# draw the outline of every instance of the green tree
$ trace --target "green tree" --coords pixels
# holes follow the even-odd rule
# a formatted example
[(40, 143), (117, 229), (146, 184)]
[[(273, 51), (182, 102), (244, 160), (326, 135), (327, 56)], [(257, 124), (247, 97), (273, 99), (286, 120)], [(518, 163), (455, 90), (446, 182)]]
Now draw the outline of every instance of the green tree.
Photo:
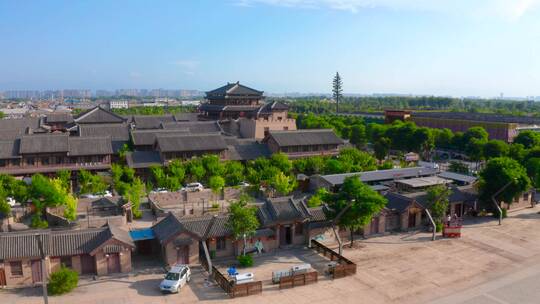
[(336, 113), (339, 113), (339, 104), (340, 100), (342, 97), (343, 87), (342, 89), (343, 83), (341, 77), (337, 71), (333, 79), (332, 86), (332, 91), (333, 97), (336, 103)]
[(206, 171), (204, 166), (200, 160), (198, 159), (193, 159), (187, 163), (187, 171), (188, 171), (192, 181), (202, 181), (206, 174)]
[(225, 165), (225, 179), (228, 186), (234, 186), (238, 185), (243, 181), (245, 180), (245, 174), (244, 176), (245, 170), (243, 164), (237, 161), (228, 161)]
[(159, 166), (152, 166), (150, 169), (154, 182), (155, 180), (155, 185), (159, 188), (165, 188), (167, 185), (167, 177), (163, 169), (163, 167)]
[(141, 198), (144, 194), (145, 193), (144, 184), (141, 180), (141, 179), (137, 177), (133, 182), (129, 189), (127, 193), (128, 200), (131, 202), (132, 206), (132, 211), (135, 218), (139, 218), (143, 215), (140, 209)]
[(279, 194), (283, 195), (287, 195), (291, 192), (293, 191), (296, 186), (296, 182), (295, 178), (291, 176), (287, 176), (284, 172), (280, 172), (275, 175), (274, 175), (270, 181), (270, 186)]
[(540, 186), (540, 158), (538, 158), (534, 157), (527, 160), (526, 165), (527, 174), (531, 180), (532, 183), (535, 188), (539, 188)]
[(529, 130), (524, 130), (526, 131), (522, 131), (514, 138), (513, 143), (518, 144), (520, 144), (524, 146), (524, 148), (529, 149), (540, 145), (540, 134), (537, 132)]
[(505, 141), (497, 140), (489, 140), (483, 147), (483, 154), (486, 159), (488, 159), (498, 157), (507, 156), (509, 152), (509, 145), (504, 142)]
[(66, 190), (66, 191), (70, 192), (71, 188), (71, 172), (68, 170), (61, 170), (56, 173), (57, 178), (61, 181), (62, 185)]
[(312, 208), (314, 207), (318, 207), (323, 204), (323, 203), (326, 199), (326, 198), (329, 194), (329, 192), (324, 188), (319, 188), (313, 196), (311, 196), (307, 202), (308, 207)]
[(391, 145), (391, 141), (389, 138), (385, 137), (381, 137), (375, 142), (373, 147), (374, 151), (375, 157), (380, 161), (384, 160), (387, 156)]
[(286, 174), (289, 174), (292, 170), (293, 166), (287, 155), (283, 153), (275, 153), (271, 156), (270, 161), (271, 165), (276, 167), (280, 170)]
[(356, 124), (351, 127), (350, 138), (350, 142), (356, 146), (357, 147), (362, 147), (366, 144), (367, 140), (366, 135), (366, 129), (364, 125), (362, 124)]
[(434, 220), (436, 224), (437, 232), (442, 226), (449, 204), (450, 190), (444, 185), (435, 185), (437, 186), (430, 187), (427, 191), (427, 200), (429, 205), (429, 209)]
[(247, 197), (242, 197), (239, 201), (231, 203), (229, 207), (229, 215), (227, 225), (232, 232), (234, 239), (237, 240), (243, 239), (243, 254), (245, 257), (246, 253), (247, 238), (253, 236), (259, 226), (259, 222), (256, 215), (257, 210), (256, 207), (248, 205)]
[(212, 176), (223, 176), (225, 172), (225, 168), (223, 164), (217, 155), (204, 155), (201, 159), (201, 161), (205, 169), (207, 178), (211, 177)]
[(80, 193), (84, 194), (93, 193), (102, 193), (107, 189), (107, 185), (102, 177), (98, 175), (90, 173), (89, 171), (82, 169), (79, 172), (79, 177)]
[(488, 161), (484, 169), (480, 172), (479, 187), (480, 200), (490, 206), (491, 204), (491, 196), (508, 184), (504, 191), (498, 195), (497, 200), (510, 204), (512, 203), (514, 198), (530, 188), (531, 183), (526, 171), (517, 161), (506, 157), (502, 157), (498, 158), (493, 158)]
[(209, 186), (212, 191), (216, 196), (220, 194), (221, 194), (222, 191), (225, 185), (225, 180), (220, 176), (213, 176), (209, 178)]
[(336, 216), (342, 212), (341, 217), (336, 220), (339, 226), (348, 228), (351, 233), (351, 248), (354, 241), (354, 231), (362, 228), (371, 222), (373, 215), (377, 214), (386, 206), (387, 200), (377, 192), (371, 189), (369, 186), (362, 183), (357, 176), (346, 178), (340, 190), (337, 194), (329, 195), (327, 199), (332, 210), (331, 216)]

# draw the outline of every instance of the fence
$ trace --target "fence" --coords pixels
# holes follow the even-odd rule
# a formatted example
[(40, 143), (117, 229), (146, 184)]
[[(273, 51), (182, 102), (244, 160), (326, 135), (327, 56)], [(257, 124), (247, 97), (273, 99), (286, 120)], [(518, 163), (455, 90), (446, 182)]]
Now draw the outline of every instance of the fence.
[(311, 248), (315, 250), (319, 253), (326, 257), (328, 254), (331, 261), (336, 261), (339, 263), (330, 269), (333, 279), (340, 278), (350, 275), (356, 274), (357, 265), (353, 262), (331, 249), (316, 240), (311, 240)]
[(216, 267), (212, 266), (212, 270), (213, 278), (222, 289), (232, 298), (252, 295), (262, 293), (262, 281), (258, 281), (240, 284), (235, 284), (235, 282), (226, 278)]
[(310, 272), (298, 274), (297, 274), (290, 276), (285, 276), (280, 278), (279, 283), (279, 287), (280, 289), (287, 288), (293, 288), (297, 286), (301, 286), (306, 285), (313, 283), (316, 283), (318, 280), (318, 273), (317, 271), (314, 271)]

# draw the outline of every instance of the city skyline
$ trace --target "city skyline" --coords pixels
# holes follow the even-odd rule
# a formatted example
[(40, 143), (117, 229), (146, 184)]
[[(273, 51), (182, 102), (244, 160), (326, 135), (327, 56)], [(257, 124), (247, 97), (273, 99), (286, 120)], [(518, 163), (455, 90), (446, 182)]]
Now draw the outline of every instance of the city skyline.
[(217, 3), (212, 1), (158, 2), (92, 2), (56, 1), (45, 4), (35, 3), (1, 2), (0, 7), (0, 31), (7, 46), (0, 51), (0, 91), (15, 90), (45, 90), (53, 88), (83, 88), (93, 90), (112, 90), (120, 88), (183, 88), (204, 91), (227, 82), (238, 81), (274, 94), (291, 92), (308, 93), (329, 93), (332, 75), (338, 70), (344, 78), (344, 92), (351, 94), (396, 94), (493, 97), (499, 95), (520, 97), (539, 96), (540, 62), (535, 55), (540, 49), (538, 0), (506, 1), (453, 1), (345, 0), (232, 0)]

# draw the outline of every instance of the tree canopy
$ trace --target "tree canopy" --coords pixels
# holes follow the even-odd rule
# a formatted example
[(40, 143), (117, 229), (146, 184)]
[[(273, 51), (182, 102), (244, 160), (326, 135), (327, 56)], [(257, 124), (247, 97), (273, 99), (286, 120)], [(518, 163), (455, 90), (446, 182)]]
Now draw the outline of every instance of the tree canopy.
[(520, 165), (517, 161), (507, 157), (492, 158), (487, 162), (485, 167), (480, 173), (479, 186), (480, 198), (484, 203), (488, 203), (488, 208), (491, 201), (491, 196), (494, 194), (506, 185), (510, 184), (495, 198), (499, 201), (503, 201), (506, 203), (511, 204), (514, 198), (518, 196), (523, 192), (529, 190), (531, 182), (524, 167)]
[(228, 220), (227, 225), (232, 232), (233, 236), (236, 240), (242, 239), (244, 240), (243, 253), (245, 256), (246, 244), (246, 239), (254, 235), (256, 231), (259, 226), (259, 222), (256, 215), (256, 207), (249, 205), (247, 197), (242, 197), (239, 201), (231, 203), (229, 207), (229, 216)]

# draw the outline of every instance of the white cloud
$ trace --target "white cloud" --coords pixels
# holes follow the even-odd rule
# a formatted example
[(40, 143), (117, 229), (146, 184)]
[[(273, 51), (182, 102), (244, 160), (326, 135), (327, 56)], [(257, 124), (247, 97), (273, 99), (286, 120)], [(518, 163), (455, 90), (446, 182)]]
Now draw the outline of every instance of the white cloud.
[(533, 10), (540, 6), (540, 0), (236, 0), (235, 4), (241, 6), (269, 5), (276, 6), (304, 8), (330, 9), (347, 11), (355, 13), (362, 9), (377, 8), (382, 8), (398, 10), (431, 11), (453, 13), (462, 15), (483, 16), (493, 16), (509, 20), (513, 20), (518, 19)]
[(187, 70), (192, 70), (196, 69), (199, 65), (199, 62), (194, 60), (177, 60), (170, 63), (173, 65), (174, 65), (178, 66)]

